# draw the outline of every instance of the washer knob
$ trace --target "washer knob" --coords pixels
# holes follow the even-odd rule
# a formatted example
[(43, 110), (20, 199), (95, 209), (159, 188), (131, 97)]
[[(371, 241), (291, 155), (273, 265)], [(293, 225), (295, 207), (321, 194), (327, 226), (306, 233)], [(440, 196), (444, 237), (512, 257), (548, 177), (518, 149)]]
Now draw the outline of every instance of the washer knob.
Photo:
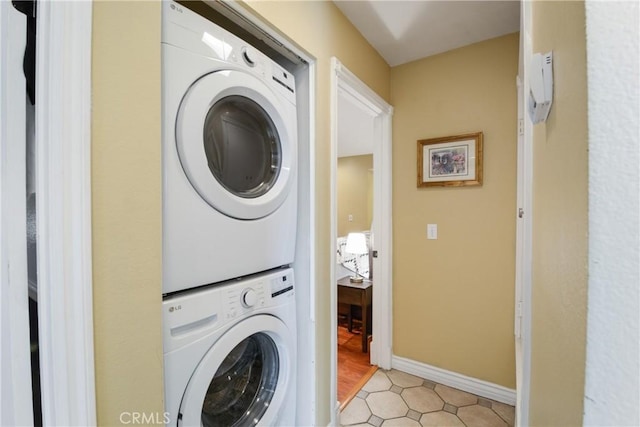
[(242, 50), (242, 57), (246, 64), (250, 66), (250, 67), (254, 67), (255, 66), (258, 59), (258, 57), (254, 49), (250, 47), (244, 47)]
[(242, 305), (247, 308), (253, 307), (256, 304), (257, 300), (257, 293), (251, 288), (250, 288), (243, 291), (241, 298)]

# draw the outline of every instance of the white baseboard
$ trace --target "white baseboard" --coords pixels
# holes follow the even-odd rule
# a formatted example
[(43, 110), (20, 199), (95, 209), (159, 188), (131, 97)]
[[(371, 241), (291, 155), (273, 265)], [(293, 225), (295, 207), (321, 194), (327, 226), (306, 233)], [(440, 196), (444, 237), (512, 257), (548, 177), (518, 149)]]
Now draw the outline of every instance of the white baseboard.
[(418, 376), (425, 379), (461, 390), (489, 399), (511, 405), (515, 405), (516, 401), (516, 391), (496, 384), (463, 375), (409, 359), (393, 355), (392, 358), (392, 367), (401, 371)]
[(340, 406), (341, 402), (337, 401), (332, 415), (332, 419), (328, 425), (328, 427), (341, 426), (340, 419)]

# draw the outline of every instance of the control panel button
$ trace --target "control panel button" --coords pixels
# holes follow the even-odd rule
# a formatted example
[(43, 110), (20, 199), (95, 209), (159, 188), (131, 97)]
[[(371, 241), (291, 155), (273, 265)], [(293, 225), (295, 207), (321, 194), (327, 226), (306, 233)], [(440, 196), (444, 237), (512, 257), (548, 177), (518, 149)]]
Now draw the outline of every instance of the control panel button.
[(253, 307), (256, 303), (258, 299), (258, 297), (256, 293), (252, 288), (248, 288), (243, 291), (241, 299), (242, 305), (247, 308)]
[(242, 52), (242, 57), (245, 62), (248, 66), (253, 67), (255, 66), (258, 59), (258, 58), (257, 54), (253, 48), (249, 47), (243, 47)]

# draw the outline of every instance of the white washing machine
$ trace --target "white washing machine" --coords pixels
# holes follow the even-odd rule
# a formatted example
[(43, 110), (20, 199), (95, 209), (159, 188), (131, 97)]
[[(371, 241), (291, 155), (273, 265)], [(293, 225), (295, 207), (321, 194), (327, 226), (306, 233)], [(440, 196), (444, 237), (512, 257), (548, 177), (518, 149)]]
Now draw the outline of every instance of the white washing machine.
[(205, 288), (191, 290), (165, 299), (163, 303), (163, 318), (166, 420), (170, 426), (295, 426), (296, 382), (296, 336), (294, 282), (293, 269), (280, 269), (272, 272)]
[(294, 257), (297, 214), (297, 148), (296, 99), (294, 77), (266, 56), (235, 36), (178, 3), (163, 2), (162, 27), (163, 161), (163, 295), (291, 264)]

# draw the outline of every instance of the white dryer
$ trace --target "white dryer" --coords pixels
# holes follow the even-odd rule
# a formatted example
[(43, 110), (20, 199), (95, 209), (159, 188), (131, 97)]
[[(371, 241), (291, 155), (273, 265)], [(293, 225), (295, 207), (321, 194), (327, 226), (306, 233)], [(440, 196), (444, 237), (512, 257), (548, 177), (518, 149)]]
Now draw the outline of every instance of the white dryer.
[(166, 298), (163, 302), (163, 317), (166, 421), (173, 426), (295, 426), (296, 382), (296, 334), (293, 269), (280, 269), (273, 272), (202, 289), (192, 290)]
[(297, 211), (297, 148), (296, 101), (294, 77), (268, 57), (235, 36), (178, 3), (163, 2), (162, 48), (163, 144), (163, 295), (291, 264), (294, 257)]

